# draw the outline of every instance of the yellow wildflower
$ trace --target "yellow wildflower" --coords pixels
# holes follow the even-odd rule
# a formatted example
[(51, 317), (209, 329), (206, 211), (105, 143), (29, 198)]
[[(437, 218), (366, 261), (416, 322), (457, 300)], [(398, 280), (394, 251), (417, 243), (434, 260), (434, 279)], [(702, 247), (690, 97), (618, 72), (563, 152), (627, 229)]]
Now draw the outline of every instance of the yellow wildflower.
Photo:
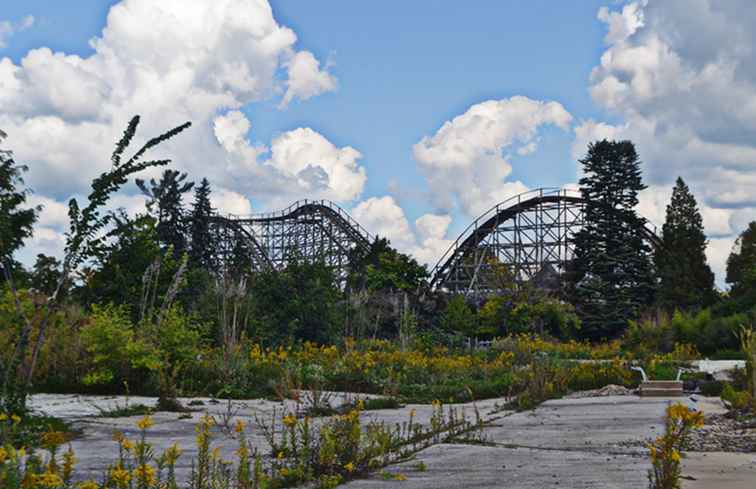
[(77, 461), (74, 452), (69, 445), (69, 449), (63, 454), (63, 477), (69, 482), (72, 475), (74, 467)]
[(43, 447), (50, 449), (57, 447), (63, 444), (66, 438), (65, 433), (58, 431), (48, 431), (42, 435), (41, 439), (41, 443)]
[(120, 440), (120, 445), (122, 449), (128, 452), (132, 451), (134, 449), (134, 445), (132, 441), (124, 437), (123, 437), (121, 441)]
[(153, 485), (156, 480), (156, 469), (150, 465), (146, 464), (142, 464), (137, 467), (134, 471), (134, 475), (138, 480), (143, 482), (147, 485)]
[(85, 480), (87, 481), (82, 481), (76, 484), (77, 489), (99, 489), (99, 484), (96, 482), (92, 480)]
[(406, 481), (407, 479), (407, 478), (404, 474), (398, 473), (395, 475), (394, 476), (394, 480), (401, 481)]
[(57, 488), (63, 486), (64, 482), (60, 476), (54, 473), (50, 472), (46, 472), (42, 474), (35, 477), (35, 481), (37, 485), (46, 488), (50, 489)]
[(129, 471), (119, 467), (113, 468), (110, 473), (110, 479), (119, 487), (124, 487), (128, 484), (131, 479), (131, 475)]
[(282, 461), (285, 455), (283, 451), (279, 451), (276, 458), (280, 461), (281, 459)]
[(11, 414), (11, 419), (14, 425), (15, 424), (19, 424), (21, 420), (21, 418), (17, 415), (13, 414), (12, 416)]
[(292, 414), (287, 414), (283, 419), (283, 424), (290, 428), (294, 426), (296, 423), (296, 419), (294, 415)]
[(246, 424), (245, 422), (241, 420), (237, 420), (236, 425), (235, 423), (234, 431), (237, 433), (242, 433), (244, 430), (246, 426)]
[(8, 456), (7, 450), (3, 447), (0, 447), (0, 464), (4, 463), (6, 460)]
[(679, 463), (681, 459), (680, 453), (676, 450), (673, 449), (671, 453), (670, 457), (673, 462)]
[(350, 462), (345, 465), (344, 466), (345, 470), (350, 473), (354, 471), (354, 464), (351, 462)]
[(164, 453), (166, 460), (168, 464), (174, 464), (183, 452), (176, 442), (173, 445), (166, 449)]
[(288, 468), (284, 467), (280, 469), (280, 475), (285, 478), (286, 477), (288, 477), (289, 473), (290, 473)]
[(137, 422), (136, 426), (141, 430), (145, 430), (153, 426), (154, 425), (154, 421), (152, 419), (149, 415), (145, 415), (142, 419)]
[(362, 399), (358, 399), (356, 404), (356, 408), (361, 411), (364, 410), (364, 402)]
[(0, 422), (5, 421), (8, 419), (8, 415), (5, 413), (0, 413)]

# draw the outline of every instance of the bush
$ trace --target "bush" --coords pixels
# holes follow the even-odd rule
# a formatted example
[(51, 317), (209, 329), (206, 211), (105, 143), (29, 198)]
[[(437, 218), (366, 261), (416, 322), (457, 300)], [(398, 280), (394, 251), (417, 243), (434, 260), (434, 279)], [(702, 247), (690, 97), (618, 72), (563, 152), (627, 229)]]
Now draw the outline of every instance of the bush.
[(733, 408), (738, 410), (743, 409), (749, 406), (751, 401), (749, 393), (745, 391), (738, 391), (729, 383), (723, 387), (720, 398), (730, 404)]
[(83, 378), (83, 383), (87, 385), (99, 385), (122, 386), (124, 382), (139, 386), (145, 384), (141, 379), (156, 367), (157, 360), (152, 349), (145, 341), (137, 338), (127, 308), (108, 305), (102, 307), (94, 305), (89, 321), (81, 330), (82, 344), (90, 359), (90, 368)]
[(738, 314), (722, 317), (714, 317), (708, 308), (698, 312), (690, 313), (677, 311), (671, 316), (664, 314), (651, 318), (646, 318), (639, 321), (631, 321), (628, 329), (623, 337), (622, 342), (625, 348), (639, 357), (644, 357), (656, 353), (671, 353), (677, 344), (689, 344), (695, 346), (702, 356), (711, 356), (722, 350), (734, 351), (739, 349), (737, 334), (741, 324), (745, 324), (748, 318), (743, 314)]

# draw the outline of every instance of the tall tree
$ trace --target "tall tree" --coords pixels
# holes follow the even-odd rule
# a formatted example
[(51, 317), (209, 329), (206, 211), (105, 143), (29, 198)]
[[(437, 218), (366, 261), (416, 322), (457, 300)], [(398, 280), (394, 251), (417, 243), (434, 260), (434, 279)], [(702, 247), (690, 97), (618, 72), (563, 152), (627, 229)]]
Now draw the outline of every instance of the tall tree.
[(212, 239), (210, 233), (210, 224), (209, 219), (215, 210), (211, 207), (210, 197), (211, 189), (207, 179), (203, 178), (199, 186), (195, 188), (194, 199), (191, 217), (191, 237), (190, 266), (201, 268), (208, 270), (212, 268), (214, 256)]
[(672, 193), (671, 201), (666, 210), (666, 219), (662, 229), (662, 246), (656, 250), (654, 257), (655, 263), (660, 280), (657, 296), (657, 301), (660, 306), (669, 310), (678, 309), (684, 310), (705, 307), (713, 303), (716, 298), (714, 287), (714, 275), (707, 262), (705, 253), (707, 242), (700, 213), (695, 198), (682, 178), (678, 178)]
[(181, 254), (187, 249), (187, 237), (186, 222), (183, 210), (183, 194), (193, 189), (193, 182), (185, 182), (187, 175), (176, 170), (167, 169), (163, 173), (159, 183), (150, 178), (149, 186), (144, 180), (136, 179), (136, 184), (144, 194), (150, 198), (147, 204), (148, 209), (157, 219), (157, 237), (163, 246), (173, 246), (174, 253)]
[[(24, 184), (21, 174), (28, 168), (15, 164), (12, 152), (7, 150), (0, 150), (0, 266), (7, 274), (17, 267), (12, 257), (15, 251), (21, 247), (24, 240), (32, 235), (32, 228), (37, 218), (38, 208), (30, 208), (25, 205), (29, 190), (22, 188)], [(0, 144), (5, 139), (6, 134), (0, 130)]]
[(585, 175), (580, 181), (581, 191), (585, 204), (585, 224), (575, 238), (575, 255), (572, 266), (571, 285), (574, 303), (582, 321), (581, 335), (590, 340), (612, 337), (621, 333), (627, 325), (628, 320), (637, 318), (643, 308), (652, 303), (654, 296), (654, 276), (649, 245), (644, 242), (641, 231), (645, 222), (636, 213), (634, 209), (638, 203), (638, 193), (645, 188), (641, 176), (640, 162), (632, 141), (602, 141), (589, 144), (587, 156), (580, 161)]
[(742, 232), (737, 240), (733, 249), (727, 260), (726, 277), (727, 283), (731, 285), (730, 296), (734, 299), (741, 302), (746, 301), (749, 303), (744, 305), (749, 306), (756, 303), (756, 221), (749, 224), (747, 229)]
[(35, 289), (49, 296), (54, 291), (61, 274), (61, 264), (59, 260), (52, 256), (48, 256), (40, 253), (38, 255), (31, 274), (31, 286)]

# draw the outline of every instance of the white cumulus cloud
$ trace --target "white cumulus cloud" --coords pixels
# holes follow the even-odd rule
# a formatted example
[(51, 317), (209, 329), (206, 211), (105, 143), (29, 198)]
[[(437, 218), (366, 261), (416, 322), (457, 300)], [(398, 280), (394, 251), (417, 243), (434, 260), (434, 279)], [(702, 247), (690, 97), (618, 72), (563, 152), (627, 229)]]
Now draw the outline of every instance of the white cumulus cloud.
[[(293, 129), (278, 136), (270, 145), (252, 141), (253, 126), (241, 110), (253, 103), (279, 100), (283, 106), (295, 100), (304, 100), (337, 88), (337, 78), (309, 51), (299, 48), (295, 32), (277, 21), (267, 0), (162, 0), (122, 0), (111, 7), (101, 34), (90, 41), (93, 53), (79, 56), (41, 46), (26, 53), (18, 62), (0, 55), (0, 127), (9, 135), (6, 146), (14, 150), (17, 160), (31, 167), (25, 178), (41, 199), (61, 203), (73, 196), (87, 194), (90, 180), (110, 167), (109, 155), (132, 115), (139, 114), (143, 120), (132, 146), (188, 120), (192, 127), (150, 155), (173, 158), (175, 168), (188, 172), (192, 180), (207, 176), (229, 209), (246, 210), (243, 199), (255, 198), (264, 204), (277, 205), (292, 195), (350, 201), (358, 196), (365, 184), (365, 170), (356, 163), (362, 155), (352, 147), (336, 147), (323, 135), (309, 128)], [(33, 19), (16, 24), (0, 23), (0, 43), (9, 33), (31, 26)], [(133, 185), (124, 190), (133, 195), (138, 191)], [(143, 176), (158, 177), (159, 170)]]
[(372, 234), (388, 238), (392, 245), (402, 252), (409, 254), (415, 258), (422, 264), (432, 268), (451, 244), (453, 240), (448, 239), (447, 232), (452, 220), (450, 215), (425, 214), (414, 221), (414, 230), (408, 220), (404, 211), (391, 195), (380, 197), (373, 197), (359, 203), (351, 211), (351, 215)]
[(597, 104), (620, 119), (620, 123), (614, 125), (588, 120), (575, 127), (576, 138), (572, 154), (582, 157), (587, 141), (604, 138), (633, 140), (643, 162), (645, 180), (651, 186), (642, 199), (642, 211), (653, 219), (661, 219), (675, 178), (682, 176), (698, 199), (710, 243), (709, 249), (710, 261), (722, 285), (724, 265), (731, 244), (746, 222), (754, 219), (756, 172), (756, 52), (753, 47), (756, 43), (756, 4), (749, 0), (670, 0), (626, 2), (620, 7), (604, 7), (598, 11), (598, 19), (607, 24), (606, 49), (590, 76), (590, 93)]
[(413, 154), (427, 180), (438, 207), (448, 212), (458, 206), (469, 216), (479, 214), (498, 202), (528, 189), (521, 181), (506, 181), (512, 170), (507, 151), (518, 152), (522, 155), (535, 151), (538, 130), (545, 125), (554, 125), (564, 130), (568, 129), (572, 118), (560, 103), (537, 101), (520, 95), (507, 99), (486, 101), (472, 106), (464, 113), (447, 122), (432, 136), (427, 136), (413, 146)]

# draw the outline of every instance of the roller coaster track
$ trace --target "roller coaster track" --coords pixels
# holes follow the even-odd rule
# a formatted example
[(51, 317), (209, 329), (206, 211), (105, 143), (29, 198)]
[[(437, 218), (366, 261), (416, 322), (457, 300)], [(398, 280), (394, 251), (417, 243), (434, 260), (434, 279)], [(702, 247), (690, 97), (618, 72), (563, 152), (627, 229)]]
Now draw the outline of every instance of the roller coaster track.
[[(436, 289), (456, 293), (485, 295), (499, 289), (496, 264), (504, 265), (511, 277), (520, 282), (533, 280), (544, 283), (559, 278), (574, 253), (573, 236), (583, 225), (584, 209), (586, 202), (578, 191), (562, 189), (535, 189), (515, 196), (496, 205), (474, 220), (451, 245), (432, 271), (431, 286)], [(654, 246), (659, 246), (659, 239), (652, 228), (646, 225), (638, 231)]]
[(299, 200), (283, 210), (277, 212), (244, 216), (214, 216), (211, 221), (211, 230), (215, 237), (218, 268), (225, 269), (241, 247), (248, 258), (253, 271), (269, 271), (282, 269), (294, 259), (311, 262), (320, 261), (333, 268), (340, 277), (345, 275), (353, 249), (359, 249), (367, 252), (373, 237), (340, 207), (329, 200)]

